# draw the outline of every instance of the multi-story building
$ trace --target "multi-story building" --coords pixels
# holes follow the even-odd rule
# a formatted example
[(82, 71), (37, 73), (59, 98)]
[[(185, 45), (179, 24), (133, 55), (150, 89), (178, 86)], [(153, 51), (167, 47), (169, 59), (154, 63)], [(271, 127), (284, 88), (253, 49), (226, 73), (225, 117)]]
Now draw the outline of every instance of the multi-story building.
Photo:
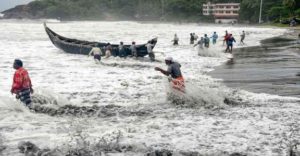
[(240, 3), (219, 3), (213, 4), (209, 2), (210, 3), (204, 4), (203, 5), (203, 15), (209, 16), (210, 15), (214, 16), (216, 24), (217, 23), (236, 23), (238, 19), (239, 15), (240, 5)]

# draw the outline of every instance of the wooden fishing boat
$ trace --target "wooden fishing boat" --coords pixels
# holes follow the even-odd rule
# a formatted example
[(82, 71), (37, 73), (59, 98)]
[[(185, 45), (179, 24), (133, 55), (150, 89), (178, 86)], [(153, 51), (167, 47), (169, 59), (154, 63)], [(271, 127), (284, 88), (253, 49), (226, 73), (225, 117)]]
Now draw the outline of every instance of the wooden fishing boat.
[[(45, 22), (44, 25), (45, 29), (52, 43), (58, 48), (64, 51), (65, 52), (75, 54), (79, 54), (88, 55), (92, 48), (98, 46), (102, 51), (103, 56), (105, 53), (105, 46), (107, 46), (107, 43), (99, 42), (94, 42), (79, 40), (75, 39), (67, 38), (56, 33), (48, 27), (47, 26)], [(137, 45), (137, 54), (139, 57), (143, 57), (149, 54), (146, 47), (146, 43), (144, 44)], [(112, 48), (113, 48), (112, 53), (113, 56), (119, 56), (119, 53), (118, 44), (111, 44)], [(130, 55), (132, 54), (130, 48), (129, 50), (130, 45), (124, 45), (125, 49), (125, 52), (126, 56)], [(153, 45), (152, 49), (154, 48), (157, 42), (157, 37), (153, 39), (149, 40)]]

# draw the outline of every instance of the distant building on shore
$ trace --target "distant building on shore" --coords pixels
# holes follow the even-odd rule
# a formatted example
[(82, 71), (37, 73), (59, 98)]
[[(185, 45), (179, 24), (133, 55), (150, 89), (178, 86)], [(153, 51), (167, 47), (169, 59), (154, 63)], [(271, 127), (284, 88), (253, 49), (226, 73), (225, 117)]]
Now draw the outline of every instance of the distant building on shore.
[(207, 4), (203, 4), (203, 15), (208, 16), (214, 16), (215, 22), (216, 23), (237, 23), (238, 21), (240, 7), (240, 3), (218, 3), (214, 4), (209, 2)]

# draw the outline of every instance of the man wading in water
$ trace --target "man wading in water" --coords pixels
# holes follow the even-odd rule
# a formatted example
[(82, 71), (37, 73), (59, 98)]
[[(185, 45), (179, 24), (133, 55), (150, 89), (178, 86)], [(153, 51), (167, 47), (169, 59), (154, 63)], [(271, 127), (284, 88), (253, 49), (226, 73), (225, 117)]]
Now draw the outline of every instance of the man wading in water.
[(195, 38), (194, 34), (192, 33), (190, 33), (190, 44), (194, 44)]
[(179, 43), (179, 39), (176, 33), (174, 36), (174, 39), (172, 41), (174, 46), (177, 45), (179, 45), (178, 41)]
[(227, 40), (227, 47), (225, 51), (226, 52), (230, 51), (228, 52), (231, 53), (232, 53), (233, 46), (233, 42), (236, 42), (235, 38), (231, 35), (233, 34), (229, 34), (229, 38)]
[(138, 47), (137, 47), (135, 42), (133, 41), (131, 46), (130, 47), (130, 48), (132, 55), (133, 56), (137, 58), (138, 57), (137, 50)]
[(167, 76), (170, 76), (171, 74), (172, 79), (169, 81), (172, 83), (172, 87), (177, 90), (182, 91), (180, 92), (185, 92), (185, 88), (184, 79), (182, 75), (181, 70), (180, 71), (181, 65), (179, 63), (175, 62), (174, 62), (172, 57), (167, 57), (165, 60), (165, 62), (168, 67), (168, 69), (166, 70), (164, 70), (158, 67), (155, 67), (155, 70), (160, 72)]
[(11, 89), (11, 93), (14, 94), (16, 94), (16, 98), (18, 99), (27, 106), (30, 107), (32, 102), (30, 94), (33, 94), (33, 91), (31, 81), (28, 73), (26, 69), (23, 68), (23, 63), (21, 60), (17, 59), (15, 59), (13, 66), (14, 69), (16, 70), (13, 79), (13, 84)]
[(89, 56), (93, 55), (94, 57), (95, 62), (98, 63), (100, 62), (101, 58), (101, 52), (102, 54), (100, 47), (99, 49), (99, 45), (97, 44), (95, 44), (95, 48), (94, 46), (89, 53), (89, 55), (87, 56)]
[(112, 51), (112, 47), (110, 43), (109, 42), (105, 48), (105, 55), (106, 57), (104, 58), (109, 58), (111, 55)]
[(206, 33), (204, 36), (204, 46), (207, 48), (209, 48), (210, 38), (209, 39)]
[(155, 55), (153, 51), (153, 49), (154, 45), (150, 42), (152, 41), (148, 41), (148, 43), (146, 45), (147, 51), (151, 61), (155, 61)]

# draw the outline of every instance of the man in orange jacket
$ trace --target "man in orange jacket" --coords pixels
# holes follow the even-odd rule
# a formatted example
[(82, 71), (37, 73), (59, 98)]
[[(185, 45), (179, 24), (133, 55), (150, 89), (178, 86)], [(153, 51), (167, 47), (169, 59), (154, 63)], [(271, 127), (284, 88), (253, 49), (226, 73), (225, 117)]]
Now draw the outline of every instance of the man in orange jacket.
[(17, 59), (15, 59), (13, 66), (14, 69), (16, 69), (13, 80), (13, 84), (11, 89), (11, 93), (14, 94), (16, 94), (16, 98), (21, 100), (19, 101), (23, 102), (26, 106), (31, 106), (32, 101), (31, 98), (30, 94), (34, 93), (33, 92), (31, 81), (28, 73), (26, 69), (23, 68), (23, 63), (21, 60)]
[(172, 79), (171, 81), (172, 85), (173, 88), (182, 92), (185, 92), (185, 86), (184, 79), (182, 75), (181, 70), (180, 71), (181, 65), (179, 63), (175, 62), (174, 62), (172, 57), (167, 57), (165, 60), (166, 65), (168, 65), (168, 69), (166, 70), (164, 70), (158, 67), (155, 67), (155, 70), (160, 72), (167, 76), (171, 75)]

